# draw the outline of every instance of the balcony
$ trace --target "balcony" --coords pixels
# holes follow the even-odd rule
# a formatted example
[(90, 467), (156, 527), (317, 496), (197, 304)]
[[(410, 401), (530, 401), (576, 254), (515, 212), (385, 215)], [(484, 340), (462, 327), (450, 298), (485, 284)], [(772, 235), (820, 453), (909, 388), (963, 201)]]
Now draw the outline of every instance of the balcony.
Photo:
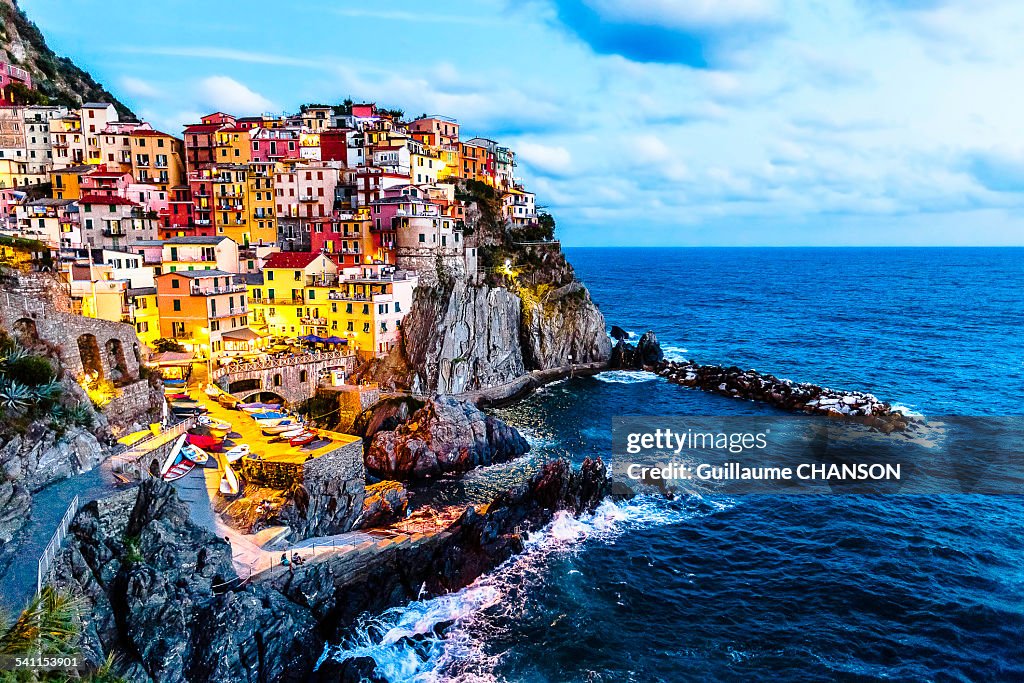
[(238, 307), (230, 308), (225, 311), (211, 311), (209, 315), (210, 319), (221, 319), (244, 315), (248, 314), (248, 308), (245, 306), (240, 306)]
[(246, 286), (243, 282), (229, 285), (217, 287), (207, 286), (192, 286), (190, 289), (190, 295), (199, 296), (207, 296), (225, 294), (238, 293), (246, 291)]
[(288, 298), (274, 298), (254, 297), (250, 299), (250, 303), (271, 306), (281, 306), (304, 305), (304, 297)]
[(334, 301), (367, 302), (372, 302), (374, 295), (360, 294), (351, 294), (340, 292), (330, 292), (327, 300)]
[(111, 237), (115, 238), (122, 237), (126, 237), (127, 233), (119, 228), (107, 228), (102, 231), (102, 235), (105, 237)]
[(227, 211), (240, 212), (244, 210), (244, 206), (241, 204), (223, 204), (218, 205), (218, 210), (223, 211)]
[(197, 219), (194, 221), (197, 226), (207, 226), (211, 224), (211, 221), (208, 219)]
[(337, 275), (319, 275), (317, 276), (307, 276), (305, 279), (305, 286), (310, 287), (314, 287), (337, 286), (339, 280)]
[(298, 198), (298, 201), (304, 203), (317, 202), (322, 198), (317, 196), (308, 195), (304, 196)]

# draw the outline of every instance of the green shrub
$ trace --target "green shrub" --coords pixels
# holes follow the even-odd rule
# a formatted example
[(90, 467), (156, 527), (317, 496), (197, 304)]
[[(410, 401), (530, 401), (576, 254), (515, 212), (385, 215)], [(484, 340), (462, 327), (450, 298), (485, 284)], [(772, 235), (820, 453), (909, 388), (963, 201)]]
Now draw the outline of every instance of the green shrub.
[(38, 386), (47, 384), (56, 378), (56, 374), (49, 360), (41, 356), (28, 355), (9, 363), (5, 373), (12, 379), (29, 386)]

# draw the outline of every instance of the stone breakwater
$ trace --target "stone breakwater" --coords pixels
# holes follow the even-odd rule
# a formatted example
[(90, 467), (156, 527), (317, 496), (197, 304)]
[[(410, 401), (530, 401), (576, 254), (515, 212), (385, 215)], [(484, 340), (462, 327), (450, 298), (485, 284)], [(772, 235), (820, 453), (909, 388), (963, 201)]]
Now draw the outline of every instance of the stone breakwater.
[(612, 367), (648, 370), (677, 384), (730, 397), (767, 403), (783, 410), (855, 420), (886, 433), (905, 430), (913, 420), (888, 403), (866, 392), (833, 389), (810, 383), (801, 383), (752, 370), (743, 370), (735, 366), (702, 365), (693, 360), (670, 361), (663, 358), (655, 333), (648, 331), (635, 346), (620, 339), (613, 352)]

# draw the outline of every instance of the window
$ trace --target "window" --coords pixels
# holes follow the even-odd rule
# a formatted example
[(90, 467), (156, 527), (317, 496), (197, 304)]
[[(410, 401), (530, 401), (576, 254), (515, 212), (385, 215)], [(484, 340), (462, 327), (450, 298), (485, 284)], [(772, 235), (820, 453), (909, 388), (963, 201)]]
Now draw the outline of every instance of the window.
[(273, 386), (278, 387), (282, 386), (282, 375), (279, 373), (274, 375), (273, 380)]
[(175, 289), (179, 289), (180, 287), (180, 281), (177, 279), (173, 279), (171, 283), (171, 287)]
[(181, 311), (181, 303), (180, 299), (174, 299), (173, 302), (173, 306), (172, 306), (174, 311), (179, 312)]
[(363, 332), (365, 333), (369, 333), (370, 331), (370, 322), (365, 322), (363, 328)]
[(421, 233), (420, 233), (418, 237), (419, 237), (419, 242), (421, 243), (425, 243), (425, 234)]
[(299, 374), (299, 377), (300, 383), (306, 383), (308, 380), (308, 372), (305, 370), (301, 370)]

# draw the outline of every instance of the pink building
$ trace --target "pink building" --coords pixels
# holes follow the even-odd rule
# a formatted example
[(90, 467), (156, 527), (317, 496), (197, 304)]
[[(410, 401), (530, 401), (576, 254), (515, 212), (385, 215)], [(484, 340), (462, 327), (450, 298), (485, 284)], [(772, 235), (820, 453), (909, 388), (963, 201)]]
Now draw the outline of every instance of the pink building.
[(336, 187), (339, 181), (339, 169), (322, 164), (290, 164), (286, 169), (275, 174), (275, 198), (278, 218), (317, 218), (329, 216), (333, 213)]
[(286, 159), (297, 159), (300, 155), (300, 137), (298, 128), (256, 128), (252, 134), (252, 142), (251, 157), (252, 161), (267, 162), (274, 162)]
[(108, 170), (107, 165), (99, 165), (94, 170), (82, 175), (79, 182), (82, 195), (127, 197), (128, 189), (135, 181), (131, 173), (118, 170)]

